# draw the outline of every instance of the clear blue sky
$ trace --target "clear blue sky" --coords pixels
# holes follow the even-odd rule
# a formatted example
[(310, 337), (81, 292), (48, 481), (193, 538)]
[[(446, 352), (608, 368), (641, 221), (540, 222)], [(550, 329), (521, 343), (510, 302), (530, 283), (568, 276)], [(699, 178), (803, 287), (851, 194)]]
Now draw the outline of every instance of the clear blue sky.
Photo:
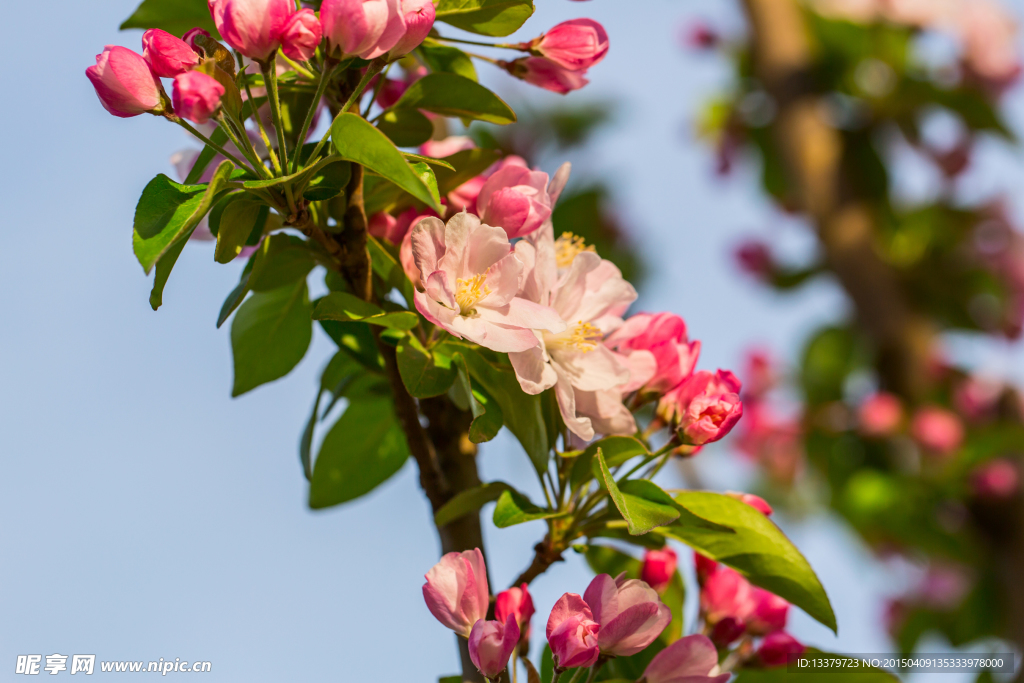
[[(5, 105), (0, 111), (4, 140), (0, 187), (7, 212), (0, 251), (0, 520), (0, 672), (14, 666), (16, 654), (96, 654), (99, 660), (212, 660), (211, 681), (429, 681), (458, 667), (451, 636), (425, 611), (420, 594), (422, 575), (437, 559), (437, 542), (411, 463), (388, 484), (355, 505), (311, 513), (295, 449), (330, 342), (319, 333), (304, 363), (288, 378), (232, 401), (228, 330), (213, 327), (222, 299), (237, 281), (239, 265), (216, 265), (206, 245), (189, 245), (178, 263), (158, 314), (147, 306), (149, 286), (131, 252), (131, 221), (137, 197), (152, 175), (169, 171), (168, 156), (188, 143), (179, 129), (149, 116), (118, 120), (101, 109), (83, 72), (106, 42), (139, 49), (139, 32), (119, 33), (115, 28), (134, 8), (135, 0), (88, 3), (59, 0), (48, 4), (14, 3), (5, 9), (8, 68), (0, 72)], [(703, 99), (725, 86), (728, 69), (716, 57), (686, 53), (676, 40), (680, 29), (693, 17), (717, 18), (728, 29), (741, 27), (732, 4), (713, 0), (573, 3), (562, 0), (542, 0), (524, 38), (567, 18), (589, 15), (606, 24), (612, 50), (578, 98), (611, 98), (620, 104), (621, 118), (576, 165), (578, 174), (614, 176), (623, 219), (631, 225), (652, 269), (641, 307), (679, 312), (704, 344), (703, 367), (736, 367), (746, 346), (761, 340), (790, 352), (811, 327), (842, 312), (842, 298), (827, 282), (785, 300), (759, 290), (732, 270), (728, 250), (744, 233), (772, 234), (794, 254), (808, 246), (798, 227), (781, 219), (758, 193), (750, 167), (725, 180), (713, 177), (709, 152), (692, 139), (692, 122)], [(894, 582), (833, 522), (786, 525), (819, 572), (840, 617), (839, 641), (801, 613), (792, 618), (796, 634), (821, 648), (883, 652), (889, 648), (877, 627), (878, 593)], [(494, 578), (503, 586), (523, 568), (544, 527), (538, 523), (486, 532)], [(572, 557), (536, 581), (537, 629), (562, 591), (583, 592), (590, 573)], [(485, 447), (479, 461), (485, 479), (529, 482), (530, 470), (519, 447), (504, 435)], [(992, 166), (971, 180), (977, 193), (1023, 181), (1017, 151), (991, 150)], [(1024, 375), (1019, 352), (961, 341), (953, 349), (994, 369)], [(720, 449), (701, 455), (714, 481), (735, 489), (742, 474)], [(558, 96), (523, 88), (482, 64), (482, 78), (513, 101), (524, 93), (543, 105)], [(925, 182), (924, 171), (907, 162), (905, 180), (911, 186)], [(1007, 102), (1018, 129), (1024, 110), (1019, 93)]]

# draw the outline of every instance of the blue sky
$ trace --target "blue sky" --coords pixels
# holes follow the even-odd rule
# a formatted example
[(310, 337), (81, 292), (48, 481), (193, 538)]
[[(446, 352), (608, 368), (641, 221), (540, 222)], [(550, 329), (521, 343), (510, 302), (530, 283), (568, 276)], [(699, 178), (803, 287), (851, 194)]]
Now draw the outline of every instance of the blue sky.
[[(423, 574), (437, 559), (437, 541), (411, 465), (373, 494), (351, 505), (317, 513), (310, 512), (295, 448), (331, 343), (319, 332), (305, 361), (290, 377), (232, 401), (228, 328), (214, 329), (220, 303), (237, 281), (239, 265), (215, 265), (208, 245), (191, 245), (183, 252), (157, 314), (148, 307), (149, 284), (131, 253), (131, 219), (141, 189), (188, 141), (180, 129), (149, 116), (118, 120), (101, 109), (83, 72), (105, 43), (139, 48), (140, 33), (116, 31), (136, 0), (85, 3), (58, 0), (46, 5), (47, 34), (20, 28), (7, 31), (7, 53), (22, 56), (0, 74), (6, 105), (0, 111), (4, 135), (0, 185), (7, 211), (0, 252), (0, 426), (0, 614), (0, 668), (13, 665), (17, 654), (96, 654), (99, 660), (212, 660), (210, 681), (424, 680), (457, 670), (452, 637), (426, 612), (419, 592)], [(647, 258), (651, 272), (640, 305), (680, 313), (704, 344), (703, 367), (738, 367), (744, 349), (758, 340), (789, 352), (816, 324), (842, 314), (845, 305), (836, 287), (824, 282), (786, 299), (760, 290), (732, 269), (728, 250), (743, 235), (759, 231), (797, 255), (809, 245), (798, 224), (777, 215), (758, 191), (753, 165), (724, 180), (713, 176), (709, 151), (692, 139), (693, 123), (702, 100), (727, 86), (728, 67), (714, 56), (689, 53), (680, 47), (677, 34), (694, 17), (708, 18), (733, 31), (742, 26), (732, 4), (711, 0), (577, 3), (541, 0), (524, 39), (564, 19), (590, 15), (605, 24), (612, 39), (609, 57), (591, 72), (591, 86), (571, 97), (615, 100), (621, 116), (576, 163), (576, 177), (613, 177), (622, 215)], [(796, 635), (826, 649), (880, 653), (890, 648), (877, 629), (878, 595), (896, 582), (834, 521), (783, 523), (820, 573), (840, 620), (839, 640), (800, 612), (792, 621)], [(504, 586), (524, 567), (544, 527), (536, 523), (486, 532), (493, 578)], [(528, 459), (505, 433), (483, 449), (479, 463), (484, 478), (529, 483)], [(534, 583), (539, 624), (561, 592), (584, 590), (590, 573), (572, 556)], [(971, 175), (970, 190), (982, 194), (1023, 181), (1018, 151), (991, 147), (984, 169)], [(1020, 352), (1008, 346), (960, 339), (950, 346), (955, 353), (994, 371), (1024, 376)], [(559, 96), (526, 88), (482, 64), (481, 77), (513, 102), (556, 103)], [(699, 456), (712, 481), (730, 489), (742, 485), (746, 472), (719, 449)], [(8, 28), (38, 24), (39, 5), (16, 3), (6, 9)], [(900, 173), (910, 192), (927, 186), (927, 171), (907, 160)], [(1016, 93), (1006, 103), (1017, 128), (1024, 114), (1024, 99)]]

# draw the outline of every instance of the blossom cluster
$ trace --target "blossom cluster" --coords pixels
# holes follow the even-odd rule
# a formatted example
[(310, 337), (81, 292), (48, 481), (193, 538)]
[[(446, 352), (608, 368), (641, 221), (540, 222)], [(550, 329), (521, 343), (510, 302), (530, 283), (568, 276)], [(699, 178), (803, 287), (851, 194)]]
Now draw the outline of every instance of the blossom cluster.
[[(597, 666), (611, 658), (631, 656), (647, 648), (661, 635), (672, 619), (670, 610), (661, 600), (657, 591), (645, 581), (601, 574), (594, 578), (583, 594), (565, 593), (555, 604), (546, 623), (545, 632), (556, 673), (573, 668)], [(468, 640), (470, 658), (484, 677), (493, 680), (508, 667), (516, 652), (525, 653), (534, 606), (526, 584), (499, 593), (494, 600), (494, 620), (487, 619), (490, 604), (486, 568), (482, 553), (476, 549), (459, 553), (448, 553), (426, 575), (423, 593), (428, 609), (442, 624)], [(718, 654), (712, 641), (703, 635), (691, 635), (678, 640), (659, 652), (645, 669), (643, 678), (649, 683), (723, 683), (731, 676), (718, 670)], [(644, 575), (665, 573), (666, 565), (658, 561), (656, 569), (648, 570), (645, 563)]]

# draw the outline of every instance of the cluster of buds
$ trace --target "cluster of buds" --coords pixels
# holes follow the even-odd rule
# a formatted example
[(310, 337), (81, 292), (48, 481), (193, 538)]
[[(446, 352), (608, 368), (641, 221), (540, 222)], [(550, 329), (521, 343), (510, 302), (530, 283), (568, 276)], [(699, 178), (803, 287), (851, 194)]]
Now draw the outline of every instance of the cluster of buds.
[(528, 42), (506, 46), (528, 52), (531, 56), (509, 61), (502, 61), (498, 63), (514, 76), (539, 87), (562, 94), (581, 88), (589, 82), (586, 78), (587, 70), (602, 60), (608, 52), (609, 44), (607, 33), (601, 24), (591, 19), (581, 18), (560, 23), (542, 35)]
[[(601, 574), (592, 581), (583, 594), (565, 593), (555, 604), (547, 621), (545, 632), (557, 676), (569, 668), (599, 667), (608, 659), (633, 655), (647, 648), (661, 635), (672, 619), (670, 610), (660, 599), (658, 592), (645, 581)], [(426, 575), (423, 593), (428, 609), (444, 625), (467, 640), (471, 660), (487, 680), (495, 680), (514, 661), (516, 651), (525, 656), (534, 607), (526, 585), (512, 588), (497, 595), (494, 602), (494, 620), (488, 620), (489, 598), (486, 568), (481, 551), (476, 549), (460, 553), (448, 553)], [(725, 683), (730, 674), (718, 672), (718, 655), (712, 642), (704, 635), (692, 635), (678, 640), (657, 654), (645, 670), (643, 679), (650, 683)]]

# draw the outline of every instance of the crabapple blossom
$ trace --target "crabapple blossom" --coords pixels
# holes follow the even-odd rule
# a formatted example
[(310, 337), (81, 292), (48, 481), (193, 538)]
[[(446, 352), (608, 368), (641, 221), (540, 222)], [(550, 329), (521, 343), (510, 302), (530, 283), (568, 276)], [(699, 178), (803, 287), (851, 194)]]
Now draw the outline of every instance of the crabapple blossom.
[(415, 264), (420, 273), (423, 289), (415, 293), (415, 306), (428, 320), (460, 338), (468, 339), (494, 351), (519, 353), (536, 346), (540, 343), (534, 329), (553, 334), (561, 333), (566, 326), (553, 309), (518, 296), (525, 266), (511, 248), (508, 238), (502, 229), (484, 224), (474, 215), (462, 212), (450, 219), (446, 226), (439, 218), (424, 218), (412, 229), (411, 242)]
[(438, 563), (428, 571), (422, 590), (428, 609), (442, 624), (459, 634), (468, 638), (475, 623), (486, 618), (489, 605), (489, 595), (486, 568), (483, 556), (479, 548), (460, 553), (454, 552), (444, 555)]
[(323, 33), (330, 51), (338, 51), (343, 55), (362, 55), (373, 50), (387, 27), (391, 10), (389, 4), (394, 4), (388, 0), (324, 0), (321, 5), (320, 18)]
[(220, 106), (221, 98), (225, 92), (225, 88), (215, 78), (199, 71), (189, 71), (175, 77), (172, 98), (175, 114), (199, 124), (206, 123)]
[(753, 609), (752, 585), (736, 571), (726, 567), (717, 566), (714, 571), (707, 575), (701, 588), (700, 597), (700, 606), (707, 622), (714, 624), (726, 618), (732, 618), (745, 623)]
[(405, 32), (395, 45), (391, 48), (389, 58), (394, 59), (404, 56), (420, 45), (429, 33), (434, 23), (436, 11), (432, 0), (401, 0), (401, 11), (405, 27)]
[(143, 48), (143, 56), (150, 66), (154, 74), (161, 77), (172, 78), (196, 66), (199, 62), (199, 56), (193, 48), (184, 41), (169, 33), (160, 29), (150, 29), (145, 31), (142, 38)]
[(668, 547), (659, 550), (649, 549), (645, 551), (641, 574), (641, 579), (661, 594), (668, 587), (677, 569), (678, 557), (675, 551)]
[(703, 584), (707, 579), (718, 570), (719, 566), (717, 562), (700, 553), (694, 552), (694, 561), (696, 574), (699, 582)]
[(578, 71), (570, 70), (545, 57), (525, 57), (509, 62), (501, 62), (500, 65), (513, 76), (536, 86), (561, 94), (580, 89), (589, 83), (585, 76), (585, 71)]
[(113, 115), (124, 118), (135, 116), (146, 112), (159, 113), (163, 108), (164, 92), (157, 77), (144, 57), (126, 48), (119, 46), (106, 46), (101, 54), (96, 56), (96, 64), (86, 69), (86, 74), (94, 87), (103, 107)]
[(601, 24), (587, 17), (563, 22), (555, 26), (539, 37), (522, 46), (537, 56), (545, 57), (560, 67), (572, 71), (585, 70), (601, 61), (608, 52), (609, 44), (607, 33)]
[(701, 445), (719, 440), (729, 433), (743, 414), (743, 405), (738, 396), (741, 386), (739, 380), (729, 371), (718, 370), (715, 374), (705, 371), (696, 372), (675, 388), (664, 395), (658, 405), (658, 414), (664, 420), (676, 426), (678, 432), (688, 445)]
[(496, 621), (478, 620), (473, 626), (470, 633), (468, 647), (471, 660), (485, 678), (494, 679), (506, 668), (510, 657), (520, 638), (520, 629), (514, 615), (509, 614), (504, 622)]
[(963, 425), (957, 416), (952, 412), (936, 406), (926, 406), (916, 411), (911, 424), (911, 435), (928, 452), (944, 456), (952, 454), (960, 447), (964, 437)]
[[(678, 315), (667, 313), (650, 314), (639, 313), (625, 320), (624, 324), (604, 340), (609, 347), (627, 357), (631, 373), (630, 381), (623, 389), (624, 393), (639, 389), (647, 391), (662, 393), (676, 386), (693, 372), (700, 352), (700, 341), (688, 341), (686, 324)], [(652, 368), (650, 375), (644, 372)]]
[(551, 648), (554, 665), (561, 669), (591, 666), (601, 654), (598, 641), (600, 628), (586, 602), (578, 594), (566, 593), (554, 604), (546, 626), (546, 637)]
[(282, 50), (286, 56), (292, 59), (301, 61), (308, 60), (313, 56), (320, 43), (322, 35), (322, 27), (313, 10), (304, 8), (292, 15), (282, 29), (281, 36)]
[(879, 392), (867, 398), (858, 409), (858, 421), (861, 432), (866, 435), (878, 437), (892, 435), (898, 429), (903, 417), (903, 409), (899, 398), (892, 394), (885, 392)]
[(660, 600), (657, 591), (643, 581), (621, 577), (615, 579), (604, 573), (594, 578), (584, 593), (584, 599), (594, 615), (594, 619), (600, 626), (598, 641), (602, 654), (617, 656), (629, 656), (641, 651), (656, 639), (672, 620), (671, 610)]
[(975, 469), (971, 476), (972, 493), (979, 498), (991, 500), (1002, 500), (1010, 498), (1018, 491), (1020, 478), (1017, 467), (1009, 458), (997, 458), (986, 463)]
[(780, 631), (766, 636), (758, 649), (757, 654), (764, 665), (769, 667), (787, 665), (789, 656), (802, 654), (806, 650), (805, 646), (788, 633)]
[(524, 583), (519, 587), (513, 587), (499, 593), (495, 599), (495, 618), (500, 622), (504, 622), (508, 616), (514, 616), (521, 630), (523, 639), (529, 637), (530, 621), (535, 611), (534, 605), (526, 583)]
[(715, 673), (718, 669), (718, 653), (713, 643), (704, 635), (694, 634), (677, 640), (657, 654), (646, 667), (642, 679), (648, 683), (725, 683), (731, 677), (730, 673)]
[(290, 0), (208, 0), (209, 8), (215, 24), (220, 34), (229, 45), (253, 60), (266, 61), (274, 51), (281, 47), (281, 35), (295, 11), (295, 3)]
[(489, 177), (480, 190), (476, 201), (477, 213), (485, 224), (503, 228), (510, 239), (527, 235), (540, 228), (552, 213), (553, 205), (548, 192), (549, 178), (546, 173), (529, 169), (518, 165), (506, 165)]
[(754, 508), (766, 516), (770, 516), (773, 510), (769, 504), (762, 498), (756, 495), (747, 493), (731, 491), (726, 491), (725, 494)]
[(786, 624), (790, 604), (782, 598), (766, 590), (756, 587), (752, 587), (751, 592), (752, 608), (745, 622), (747, 632), (756, 635), (764, 635), (784, 629)]

